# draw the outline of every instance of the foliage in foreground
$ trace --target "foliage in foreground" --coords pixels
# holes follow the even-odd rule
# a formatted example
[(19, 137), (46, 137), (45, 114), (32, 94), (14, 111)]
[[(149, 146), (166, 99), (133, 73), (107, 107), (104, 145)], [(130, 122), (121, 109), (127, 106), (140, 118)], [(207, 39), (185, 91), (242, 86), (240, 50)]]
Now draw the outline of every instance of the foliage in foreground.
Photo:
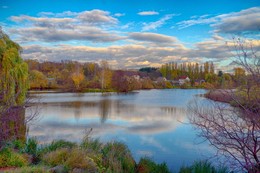
[(194, 165), (189, 166), (185, 166), (181, 167), (180, 171), (178, 172), (181, 173), (228, 173), (228, 169), (225, 167), (220, 167), (218, 168), (213, 166), (210, 162), (206, 161), (197, 161), (192, 164)]
[[(94, 140), (87, 137), (79, 144), (63, 140), (54, 141), (50, 144), (46, 145), (39, 145), (35, 139), (28, 139), (25, 144), (17, 140), (6, 144), (4, 148), (1, 149), (0, 154), (0, 168), (7, 168), (5, 172), (23, 173), (27, 172), (31, 173), (52, 172), (91, 172), (114, 173), (169, 173), (171, 172), (165, 163), (158, 164), (146, 157), (140, 159), (139, 163), (135, 162), (130, 151), (126, 145), (120, 142), (115, 142), (101, 143), (98, 139)], [(199, 172), (212, 173), (226, 173), (227, 169), (224, 168), (218, 169), (211, 165), (211, 163), (202, 161), (200, 162), (195, 162), (191, 167), (182, 167), (179, 172), (182, 173), (195, 173)]]

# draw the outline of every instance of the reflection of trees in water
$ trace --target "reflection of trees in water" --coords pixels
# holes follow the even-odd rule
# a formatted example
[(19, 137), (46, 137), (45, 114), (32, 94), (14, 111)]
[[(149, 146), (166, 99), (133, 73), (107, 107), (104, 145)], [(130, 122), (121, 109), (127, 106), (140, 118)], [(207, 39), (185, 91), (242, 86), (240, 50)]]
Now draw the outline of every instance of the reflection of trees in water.
[(183, 115), (185, 114), (185, 110), (180, 108), (174, 107), (161, 107), (161, 110), (169, 114), (174, 115), (180, 115), (178, 114)]
[(182, 108), (172, 107), (161, 107), (161, 110), (164, 112), (166, 112), (166, 114), (172, 116), (173, 119), (174, 117), (174, 121), (175, 120), (183, 122), (186, 118), (186, 110)]
[(106, 100), (101, 100), (99, 106), (99, 113), (101, 120), (102, 123), (104, 123), (107, 119), (111, 111), (111, 100), (105, 99)]
[(1, 143), (6, 142), (4, 141), (14, 140), (18, 139), (24, 141), (26, 140), (26, 133), (25, 114), (25, 108), (21, 107), (16, 107), (11, 109), (5, 114), (0, 116), (0, 145), (1, 147)]
[(82, 114), (81, 108), (82, 106), (82, 102), (80, 101), (76, 102), (73, 102), (72, 105), (74, 109), (74, 116), (76, 120), (79, 120)]

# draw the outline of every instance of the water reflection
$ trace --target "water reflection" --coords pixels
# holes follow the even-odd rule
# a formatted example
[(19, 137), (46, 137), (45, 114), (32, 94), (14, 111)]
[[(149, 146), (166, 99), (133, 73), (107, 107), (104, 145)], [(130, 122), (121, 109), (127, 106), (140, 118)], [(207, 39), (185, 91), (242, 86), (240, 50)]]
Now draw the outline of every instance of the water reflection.
[(178, 168), (184, 163), (191, 163), (201, 156), (197, 153), (198, 148), (202, 148), (204, 153), (209, 154), (210, 150), (208, 146), (199, 147), (194, 144), (195, 133), (192, 131), (192, 127), (181, 123), (187, 121), (185, 108), (187, 103), (192, 99), (193, 95), (204, 93), (204, 90), (151, 90), (149, 91), (143, 91), (133, 94), (113, 94), (105, 96), (90, 93), (80, 95), (72, 93), (48, 93), (40, 94), (42, 98), (42, 102), (39, 106), (42, 111), (40, 112), (41, 120), (34, 126), (30, 126), (29, 136), (36, 136), (38, 140), (45, 143), (53, 140), (62, 139), (73, 141), (80, 141), (82, 138), (86, 129), (93, 128), (92, 137), (105, 141), (117, 140), (125, 142), (129, 147), (133, 154), (136, 160), (145, 155), (153, 157), (158, 162), (166, 161), (171, 166)]
[(101, 123), (104, 123), (107, 119), (109, 115), (111, 108), (111, 104), (110, 100), (104, 99), (106, 100), (102, 100), (99, 105), (100, 105), (100, 106), (99, 110), (100, 114)]
[[(83, 135), (79, 133), (85, 128), (93, 128), (93, 132), (94, 136), (104, 136), (112, 133), (116, 133), (119, 131), (127, 133), (148, 135), (149, 134), (156, 134), (173, 130), (182, 122), (186, 120), (186, 116), (184, 108), (168, 107), (147, 107), (125, 104), (121, 101), (117, 100), (112, 100), (104, 99), (96, 102), (70, 102), (55, 104), (57, 103), (49, 103), (41, 105), (43, 112), (41, 112), (42, 120), (40, 124), (44, 129), (34, 126), (30, 134), (32, 135), (40, 133), (44, 134), (40, 131), (45, 130), (56, 132), (52, 135), (58, 134), (58, 136), (53, 136), (50, 140), (67, 136), (73, 139), (80, 139)], [(48, 137), (43, 137), (46, 139), (51, 136), (49, 133), (45, 133)], [(74, 119), (72, 119), (72, 115), (74, 115)]]

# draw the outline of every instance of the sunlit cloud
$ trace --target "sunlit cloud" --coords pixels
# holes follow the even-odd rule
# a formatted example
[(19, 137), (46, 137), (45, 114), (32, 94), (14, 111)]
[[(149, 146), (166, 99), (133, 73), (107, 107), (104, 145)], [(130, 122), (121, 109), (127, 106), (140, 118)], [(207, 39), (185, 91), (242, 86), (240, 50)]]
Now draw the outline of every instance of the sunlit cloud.
[[(216, 63), (233, 57), (234, 55), (231, 50), (235, 45), (230, 45), (218, 35), (215, 35), (211, 38), (194, 44), (193, 48), (186, 48), (183, 44), (179, 43), (175, 37), (169, 37), (158, 34), (149, 33), (148, 35), (145, 33), (129, 33), (128, 37), (137, 41), (137, 43), (121, 45), (116, 45), (104, 47), (83, 46), (75, 46), (67, 44), (52, 46), (30, 45), (23, 47), (23, 52), (22, 57), (26, 59), (37, 59), (41, 61), (52, 61), (71, 60), (83, 62), (98, 62), (104, 59), (112, 63), (112, 68), (120, 68), (125, 67), (132, 68), (148, 66), (159, 67), (164, 63), (173, 62), (195, 62), (202, 63), (208, 60), (214, 60)], [(259, 41), (255, 40), (254, 48), (259, 46)]]

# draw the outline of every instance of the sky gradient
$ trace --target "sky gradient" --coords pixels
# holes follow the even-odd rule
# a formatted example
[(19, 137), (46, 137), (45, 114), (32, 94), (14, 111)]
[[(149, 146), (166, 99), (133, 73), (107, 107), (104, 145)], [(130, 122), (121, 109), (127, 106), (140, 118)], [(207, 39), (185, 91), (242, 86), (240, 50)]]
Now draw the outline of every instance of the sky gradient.
[(260, 45), (260, 0), (207, 0), (186, 1), (168, 0), (126, 0), (122, 1), (118, 0), (76, 0), (68, 0), (64, 1), (58, 0), (43, 0), (39, 1), (31, 0), (0, 0), (0, 24), (5, 32), (23, 47), (23, 52), (22, 57), (26, 59), (37, 59), (43, 61), (49, 60), (49, 61), (72, 60), (83, 62), (98, 62), (102, 60), (107, 60), (113, 68), (138, 68), (146, 66), (150, 66), (159, 67), (161, 64), (174, 61), (177, 62), (196, 62), (213, 61), (217, 64), (219, 68), (225, 69), (232, 61), (232, 56), (229, 46), (225, 43), (233, 37), (245, 37), (253, 40), (253, 46), (259, 49)]

